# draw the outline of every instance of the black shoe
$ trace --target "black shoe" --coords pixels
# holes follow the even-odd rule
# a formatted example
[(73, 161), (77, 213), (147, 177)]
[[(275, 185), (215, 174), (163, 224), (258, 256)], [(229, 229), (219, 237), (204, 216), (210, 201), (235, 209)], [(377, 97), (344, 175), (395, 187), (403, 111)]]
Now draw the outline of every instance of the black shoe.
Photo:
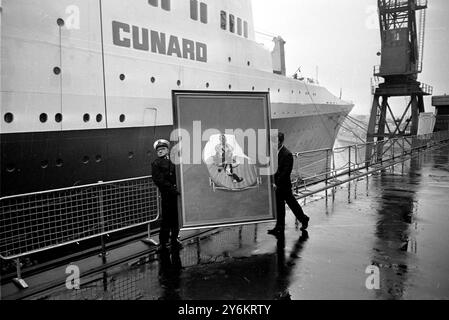
[(277, 236), (282, 234), (283, 232), (284, 231), (279, 228), (275, 228), (267, 231), (268, 234)]
[(302, 223), (302, 228), (301, 226), (300, 230), (303, 231), (307, 230), (308, 226), (308, 225), (310, 218), (306, 216), (304, 220), (300, 223)]
[(237, 174), (232, 174), (232, 176), (235, 184), (236, 183), (241, 183), (244, 179), (236, 175)]

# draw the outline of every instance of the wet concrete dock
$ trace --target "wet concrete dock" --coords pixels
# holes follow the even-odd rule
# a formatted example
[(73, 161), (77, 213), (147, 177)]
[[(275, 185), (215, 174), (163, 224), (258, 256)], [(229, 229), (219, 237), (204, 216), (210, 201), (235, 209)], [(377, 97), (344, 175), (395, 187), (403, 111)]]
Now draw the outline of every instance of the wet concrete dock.
[[(291, 213), (287, 212), (285, 238), (276, 238), (266, 233), (274, 225), (266, 224), (217, 229), (185, 242), (185, 247), (182, 251), (159, 255), (154, 252), (90, 277), (81, 279), (81, 290), (67, 290), (64, 286), (34, 295), (29, 299), (126, 300), (142, 299), (155, 300), (210, 300), (235, 299), (264, 300), (287, 299), (297, 300), (306, 299), (449, 299), (449, 165), (449, 145), (428, 151), (409, 161), (390, 170), (351, 183), (338, 188), (333, 199), (331, 192), (307, 199), (303, 210), (311, 217), (308, 233), (301, 232)], [(381, 289), (368, 289), (365, 282), (370, 275), (365, 272), (368, 266), (378, 267)]]

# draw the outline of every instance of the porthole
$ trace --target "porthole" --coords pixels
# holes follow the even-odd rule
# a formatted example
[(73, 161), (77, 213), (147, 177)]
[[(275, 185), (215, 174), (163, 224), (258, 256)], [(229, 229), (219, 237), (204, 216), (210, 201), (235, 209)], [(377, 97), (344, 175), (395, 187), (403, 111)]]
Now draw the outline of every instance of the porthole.
[(121, 116), (120, 114), (119, 121), (122, 123), (124, 123), (126, 119), (126, 117), (123, 113)]
[(6, 167), (6, 171), (9, 173), (13, 173), (15, 170), (15, 166), (12, 164), (8, 164)]
[(84, 156), (82, 160), (83, 164), (88, 164), (90, 160), (88, 156), (85, 156), (85, 158)]
[(47, 169), (49, 164), (50, 163), (46, 160), (45, 160), (41, 162), (41, 168), (43, 169)]
[(278, 89), (278, 93), (280, 93), (280, 91), (282, 90)]
[(268, 88), (268, 92), (272, 91), (270, 90), (272, 89)]
[(210, 86), (210, 84), (208, 83), (206, 83), (206, 88), (209, 88)]
[(4, 121), (7, 123), (12, 123), (14, 119), (14, 117), (12, 113), (6, 113), (4, 116)]
[(251, 64), (251, 62), (249, 61), (247, 61), (247, 65), (250, 66)]
[(102, 122), (103, 118), (102, 114), (98, 114), (96, 117), (96, 119), (97, 123), (98, 123)]
[(90, 115), (86, 113), (86, 114), (83, 115), (83, 121), (86, 123), (90, 121)]
[(229, 90), (233, 89), (232, 88), (232, 85), (231, 84), (228, 86)]
[(54, 67), (53, 71), (55, 75), (59, 75), (61, 72), (61, 68), (57, 67)]
[(57, 123), (61, 123), (63, 119), (63, 117), (61, 113), (57, 113), (55, 116), (55, 120)]
[(100, 163), (102, 160), (102, 156), (100, 155), (96, 155), (95, 159), (96, 163)]
[(179, 79), (177, 82), (177, 86), (181, 86), (181, 81)]
[(231, 57), (228, 57), (228, 61), (229, 63), (233, 60), (232, 59)]
[(43, 123), (47, 122), (48, 118), (47, 114), (46, 113), (42, 113), (39, 118), (41, 123)]
[(63, 27), (65, 25), (65, 21), (61, 18), (58, 18), (57, 20), (57, 24), (59, 27)]
[(152, 82), (150, 83), (155, 83), (156, 81), (155, 77), (151, 77), (150, 81)]
[(121, 81), (124, 81), (126, 77), (125, 76), (124, 74), (120, 74), (119, 78), (120, 78)]
[(253, 85), (252, 90), (253, 91), (255, 91), (255, 87)]
[(57, 159), (56, 161), (56, 165), (59, 169), (60, 168), (63, 166), (63, 160), (61, 159)]
[(128, 158), (131, 159), (135, 158), (134, 157), (134, 153), (133, 152), (129, 152), (128, 154)]

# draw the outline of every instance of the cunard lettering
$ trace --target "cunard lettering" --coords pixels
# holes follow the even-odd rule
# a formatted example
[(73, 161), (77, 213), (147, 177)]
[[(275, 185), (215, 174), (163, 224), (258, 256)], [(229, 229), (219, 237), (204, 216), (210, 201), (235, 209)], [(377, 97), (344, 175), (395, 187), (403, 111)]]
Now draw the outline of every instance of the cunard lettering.
[(194, 60), (207, 63), (207, 45), (203, 43), (187, 39), (180, 39), (176, 36), (172, 35), (168, 35), (164, 33), (136, 26), (131, 26), (128, 24), (116, 21), (112, 22), (113, 41), (114, 45), (127, 48), (132, 48), (136, 50), (144, 51), (181, 58), (186, 59)]

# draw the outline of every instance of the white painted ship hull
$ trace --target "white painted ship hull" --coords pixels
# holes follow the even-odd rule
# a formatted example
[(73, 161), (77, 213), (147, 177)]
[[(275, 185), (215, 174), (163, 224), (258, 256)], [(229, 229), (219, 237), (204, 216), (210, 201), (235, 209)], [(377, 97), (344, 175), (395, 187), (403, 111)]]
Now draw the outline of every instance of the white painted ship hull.
[[(250, 91), (270, 92), (272, 126), (286, 133), (286, 145), (294, 152), (333, 147), (342, 120), (351, 110), (353, 105), (337, 98), (324, 87), (274, 74), (272, 68), (270, 53), (255, 42), (250, 1), (233, 0), (208, 2), (209, 19), (207, 24), (189, 20), (188, 2), (172, 1), (170, 11), (149, 6), (148, 1), (38, 0), (2, 0), (0, 17), (1, 53), (0, 113), (1, 154), (1, 195), (10, 195), (147, 175), (151, 174), (149, 165), (156, 155), (151, 151), (152, 142), (158, 138), (168, 138), (173, 125), (171, 90)], [(247, 38), (219, 29), (220, 10), (234, 13), (249, 23), (249, 34)], [(131, 42), (136, 42), (135, 31), (140, 42), (144, 43), (145, 29), (149, 35), (167, 38), (165, 51), (152, 52), (150, 47), (154, 38), (148, 39), (148, 50), (135, 49)], [(197, 52), (185, 53), (184, 43), (193, 43)], [(169, 47), (177, 48), (174, 41), (178, 41), (181, 51), (170, 54)], [(116, 45), (130, 39), (130, 46)], [(121, 23), (122, 29), (117, 29), (117, 22)]]

